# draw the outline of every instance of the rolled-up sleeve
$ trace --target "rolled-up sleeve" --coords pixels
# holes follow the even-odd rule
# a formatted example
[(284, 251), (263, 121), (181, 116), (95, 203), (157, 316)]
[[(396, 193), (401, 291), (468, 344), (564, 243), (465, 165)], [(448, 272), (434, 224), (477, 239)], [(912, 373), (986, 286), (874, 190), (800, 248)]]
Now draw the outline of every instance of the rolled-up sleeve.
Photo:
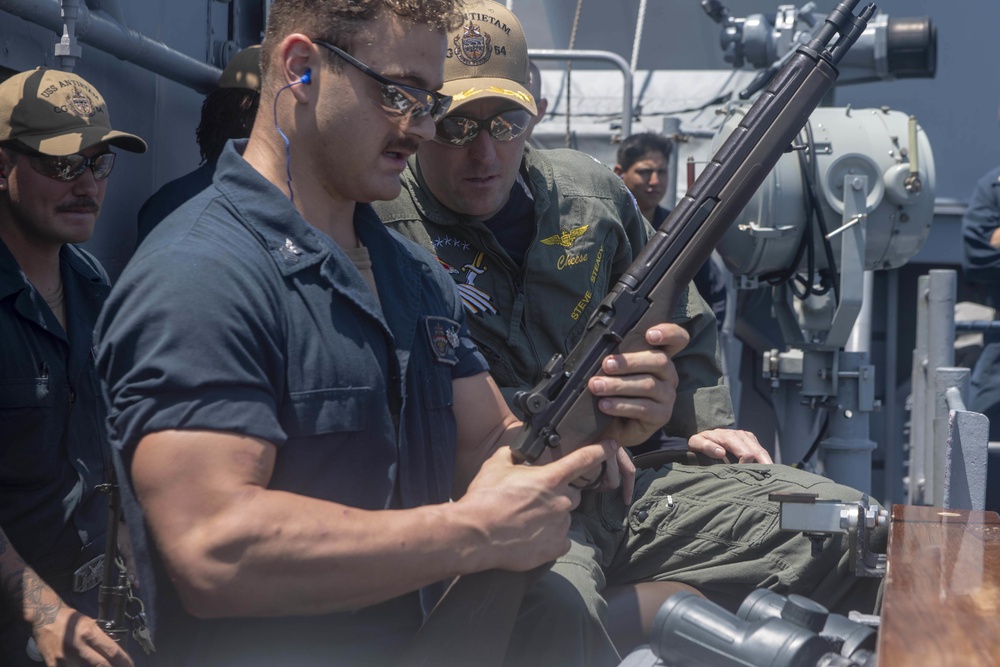
[(281, 306), (259, 286), (263, 282), (253, 276), (247, 259), (220, 258), (213, 250), (202, 254), (165, 251), (143, 257), (139, 264), (129, 266), (105, 307), (98, 325), (98, 367), (109, 404), (109, 424), (112, 441), (122, 448), (134, 447), (143, 436), (157, 431), (177, 429), (204, 429), (235, 432), (282, 444), (287, 437), (277, 419), (275, 384), (282, 350), (275, 324), (264, 324), (259, 314), (277, 312)]

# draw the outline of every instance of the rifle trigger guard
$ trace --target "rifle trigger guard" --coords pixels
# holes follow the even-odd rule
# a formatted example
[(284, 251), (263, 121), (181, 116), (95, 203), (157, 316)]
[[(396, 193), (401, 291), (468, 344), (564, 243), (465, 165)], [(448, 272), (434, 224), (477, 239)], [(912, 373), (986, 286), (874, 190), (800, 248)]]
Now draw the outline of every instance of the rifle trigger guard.
[(569, 484), (574, 488), (583, 491), (596, 490), (601, 484), (606, 476), (607, 468), (607, 463), (605, 460), (602, 464), (600, 472), (596, 475), (594, 479), (589, 481), (583, 485), (578, 485), (572, 482)]

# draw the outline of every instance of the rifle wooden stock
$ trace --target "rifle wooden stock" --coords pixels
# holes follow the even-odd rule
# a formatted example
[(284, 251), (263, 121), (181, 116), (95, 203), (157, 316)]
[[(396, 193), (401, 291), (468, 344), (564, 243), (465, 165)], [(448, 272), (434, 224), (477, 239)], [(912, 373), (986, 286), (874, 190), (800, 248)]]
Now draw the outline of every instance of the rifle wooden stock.
[[(600, 439), (611, 420), (597, 408), (597, 399), (587, 391), (588, 379), (600, 373), (601, 360), (608, 354), (646, 349), (644, 334), (649, 327), (670, 320), (681, 293), (807, 121), (837, 77), (836, 64), (864, 30), (876, 7), (870, 3), (858, 17), (852, 13), (860, 0), (844, 0), (832, 11), (809, 44), (800, 46), (767, 86), (682, 200), (598, 307), (581, 339), (565, 358), (557, 354), (544, 369), (542, 379), (531, 391), (521, 392), (514, 398), (526, 415), (525, 425), (511, 450), (520, 461), (535, 462), (548, 447), (558, 456)], [(401, 664), (407, 667), (422, 665), (501, 665), (523, 595), (532, 580), (530, 576), (513, 572), (487, 571), (457, 579), (424, 624)]]

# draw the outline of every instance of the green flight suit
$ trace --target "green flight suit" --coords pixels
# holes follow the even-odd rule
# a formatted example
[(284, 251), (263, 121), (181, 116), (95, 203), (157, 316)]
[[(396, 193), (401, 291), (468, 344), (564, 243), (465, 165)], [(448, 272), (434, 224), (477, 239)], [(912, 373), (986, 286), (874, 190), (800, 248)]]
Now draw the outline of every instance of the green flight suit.
[[(539, 151), (526, 146), (521, 173), (534, 200), (536, 230), (522, 266), (516, 264), (485, 225), (453, 213), (434, 198), (422, 185), (416, 158), (411, 158), (408, 170), (402, 174), (403, 190), (397, 200), (372, 204), (387, 225), (430, 250), (453, 275), (464, 300), (473, 338), (490, 364), (491, 374), (509, 403), (514, 392), (533, 386), (541, 376), (541, 370), (556, 352), (564, 354), (580, 339), (591, 314), (653, 232), (622, 182), (607, 167), (581, 152), (563, 149)], [(715, 317), (691, 283), (668, 321), (681, 325), (691, 337), (688, 346), (673, 359), (680, 379), (672, 420), (665, 428), (667, 435), (686, 438), (704, 430), (732, 426), (734, 420), (730, 393), (722, 380)], [(572, 174), (572, 178), (558, 178), (557, 174)]]
[[(505, 667), (614, 667), (621, 659), (606, 631), (608, 608), (602, 594), (606, 586), (651, 580), (676, 581), (697, 587), (711, 599), (732, 608), (756, 587), (806, 595), (845, 613), (849, 608), (872, 612), (881, 580), (859, 579), (850, 574), (846, 539), (832, 539), (820, 558), (812, 557), (810, 541), (802, 535), (778, 530), (778, 504), (766, 500), (770, 492), (813, 492), (825, 499), (858, 500), (862, 494), (816, 475), (781, 465), (742, 464), (699, 467), (677, 465), (637, 471), (634, 501), (626, 506), (619, 492), (587, 493), (573, 515), (570, 550), (527, 592), (509, 645)], [(452, 274), (465, 303), (472, 336), (490, 363), (491, 373), (508, 399), (515, 390), (533, 386), (553, 352), (566, 353), (580, 336), (588, 317), (652, 232), (620, 179), (590, 156), (571, 150), (534, 150), (526, 146), (521, 173), (534, 202), (536, 229), (522, 267), (513, 261), (486, 226), (450, 212), (424, 188), (415, 157), (402, 177), (403, 191), (395, 201), (373, 203), (384, 223), (428, 248)], [(692, 343), (674, 359), (680, 378), (678, 397), (667, 434), (684, 437), (733, 423), (729, 390), (721, 383), (714, 316), (692, 285), (670, 319), (688, 330)]]

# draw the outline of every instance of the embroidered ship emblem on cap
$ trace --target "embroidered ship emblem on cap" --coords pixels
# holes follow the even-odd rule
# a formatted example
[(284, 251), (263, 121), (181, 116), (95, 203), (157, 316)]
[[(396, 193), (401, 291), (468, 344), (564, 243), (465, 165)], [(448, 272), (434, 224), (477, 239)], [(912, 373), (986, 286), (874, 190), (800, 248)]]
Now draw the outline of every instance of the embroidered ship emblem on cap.
[(75, 110), (79, 116), (88, 118), (93, 116), (96, 113), (91, 99), (77, 88), (74, 87), (68, 98), (69, 103), (66, 108)]
[(491, 53), (491, 38), (489, 34), (482, 32), (481, 27), (473, 23), (471, 19), (463, 28), (463, 34), (454, 36), (453, 41), (455, 48), (455, 54), (459, 61), (468, 66), (480, 66), (489, 60)]

